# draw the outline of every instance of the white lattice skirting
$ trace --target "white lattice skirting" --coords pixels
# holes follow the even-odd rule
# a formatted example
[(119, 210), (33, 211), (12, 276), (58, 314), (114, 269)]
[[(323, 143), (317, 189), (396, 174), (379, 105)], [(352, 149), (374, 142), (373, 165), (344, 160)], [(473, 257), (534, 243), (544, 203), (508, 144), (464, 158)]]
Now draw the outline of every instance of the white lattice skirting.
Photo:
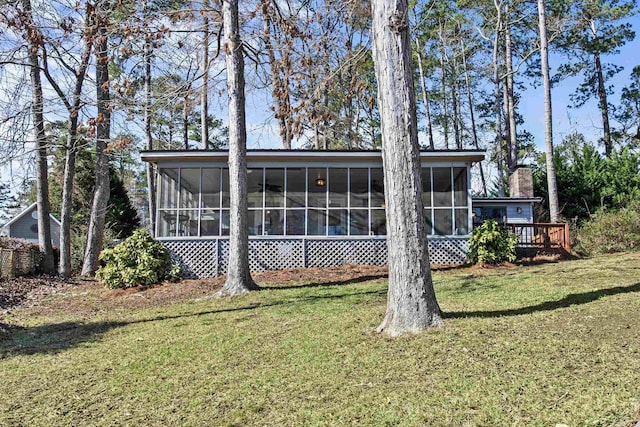
[[(327, 267), (351, 264), (364, 265), (385, 265), (387, 261), (386, 239), (293, 239), (259, 238), (249, 240), (250, 270), (255, 271), (276, 270), (305, 267)], [(183, 239), (167, 240), (162, 241), (174, 261), (180, 263), (183, 269), (183, 276), (187, 278), (206, 278), (215, 277), (226, 273), (229, 245), (228, 239), (191, 240)], [(430, 259), (433, 264), (448, 264), (459, 265), (466, 261), (468, 249), (468, 238), (458, 237), (438, 237), (429, 239), (429, 249)]]

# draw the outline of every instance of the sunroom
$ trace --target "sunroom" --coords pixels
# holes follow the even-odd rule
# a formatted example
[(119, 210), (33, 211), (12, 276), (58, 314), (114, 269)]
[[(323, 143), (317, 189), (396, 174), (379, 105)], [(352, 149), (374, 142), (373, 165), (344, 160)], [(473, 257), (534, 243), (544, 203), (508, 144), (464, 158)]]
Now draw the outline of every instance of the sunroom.
[[(386, 228), (384, 185), (381, 151), (253, 150), (247, 153), (248, 223), (251, 269), (255, 271), (303, 267), (319, 267), (349, 264), (386, 265)], [(148, 151), (142, 153), (142, 159), (155, 164), (157, 172), (157, 206), (155, 235), (169, 250), (173, 258), (181, 263), (187, 277), (212, 277), (225, 273), (228, 254), (229, 214), (228, 151)], [(470, 184), (470, 166), (484, 157), (483, 151), (458, 150), (421, 151), (424, 213), (428, 230), (431, 262), (435, 264), (459, 264), (465, 261), (472, 224)]]

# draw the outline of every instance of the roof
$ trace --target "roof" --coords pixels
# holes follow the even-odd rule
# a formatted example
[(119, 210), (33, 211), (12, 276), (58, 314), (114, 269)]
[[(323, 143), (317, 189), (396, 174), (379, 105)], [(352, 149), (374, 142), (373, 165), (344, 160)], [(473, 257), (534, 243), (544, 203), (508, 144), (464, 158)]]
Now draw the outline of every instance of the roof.
[[(1, 228), (5, 228), (11, 226), (11, 225), (37, 208), (37, 202), (34, 202), (17, 215), (13, 217), (10, 221), (3, 225)], [(59, 226), (61, 225), (59, 221), (51, 214), (49, 214), (51, 220), (52, 220)]]
[(489, 204), (520, 203), (539, 203), (543, 201), (543, 197), (522, 198), (500, 197), (489, 197), (485, 198), (475, 197), (471, 199), (475, 203), (477, 202)]
[[(303, 149), (295, 150), (273, 149), (252, 149), (247, 151), (247, 161), (281, 160), (313, 161), (342, 160), (382, 160), (382, 150), (313, 150)], [(178, 160), (189, 161), (222, 161), (227, 159), (229, 150), (176, 150), (172, 151), (162, 150), (141, 151), (141, 160), (149, 162), (172, 161)], [(457, 160), (477, 162), (483, 160), (485, 155), (484, 150), (421, 150), (420, 155), (422, 160), (445, 161), (453, 161)]]

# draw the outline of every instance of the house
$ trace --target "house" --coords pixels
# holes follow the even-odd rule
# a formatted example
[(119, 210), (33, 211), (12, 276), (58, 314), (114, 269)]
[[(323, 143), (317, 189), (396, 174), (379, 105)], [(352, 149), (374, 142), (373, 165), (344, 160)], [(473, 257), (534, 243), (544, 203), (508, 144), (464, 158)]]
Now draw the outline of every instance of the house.
[(533, 181), (531, 168), (521, 167), (517, 168), (510, 177), (510, 197), (473, 198), (473, 219), (474, 227), (489, 219), (495, 220), (502, 224), (530, 224), (534, 223), (534, 205), (543, 201), (542, 197), (533, 197)]
[[(250, 268), (254, 271), (303, 267), (321, 267), (348, 264), (365, 264), (384, 265), (387, 261), (384, 185), (381, 151), (247, 150)], [(157, 171), (157, 205), (155, 237), (168, 248), (174, 259), (181, 263), (187, 277), (212, 277), (225, 273), (229, 249), (229, 186), (226, 151), (191, 150), (187, 151), (145, 151), (141, 156), (143, 160), (155, 164)], [(473, 163), (484, 159), (484, 152), (475, 150), (437, 150), (421, 152), (424, 212), (428, 228), (431, 262), (435, 264), (460, 264), (465, 261), (472, 224), (472, 201), (470, 191), (470, 169)]]
[[(38, 222), (37, 224), (38, 214), (37, 203), (33, 203), (17, 215), (2, 227), (7, 236), (22, 239), (33, 242), (38, 242)], [(60, 239), (60, 223), (54, 216), (50, 214), (51, 238), (53, 246), (58, 247)]]

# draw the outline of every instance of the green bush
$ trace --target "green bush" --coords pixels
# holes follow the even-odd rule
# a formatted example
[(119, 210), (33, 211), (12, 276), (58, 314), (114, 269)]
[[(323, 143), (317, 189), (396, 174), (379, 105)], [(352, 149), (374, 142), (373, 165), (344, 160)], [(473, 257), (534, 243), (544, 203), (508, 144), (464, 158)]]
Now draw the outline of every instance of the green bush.
[(640, 250), (640, 201), (634, 201), (627, 206), (617, 211), (608, 211), (603, 209), (592, 215), (588, 221), (586, 221), (578, 231), (576, 237), (577, 243), (575, 250), (580, 253), (586, 255)]
[(150, 285), (159, 283), (164, 280), (176, 280), (181, 272), (179, 265), (173, 264), (165, 247), (159, 242), (153, 239), (147, 230), (138, 229), (126, 240), (112, 249), (104, 249), (100, 256), (102, 265), (95, 276), (109, 288), (128, 288), (143, 285)]
[(472, 263), (489, 264), (496, 264), (505, 261), (513, 262), (516, 258), (516, 246), (518, 241), (518, 237), (510, 231), (501, 229), (500, 225), (495, 220), (487, 220), (481, 225), (473, 230), (472, 236), (470, 242), (470, 250), (469, 257)]

